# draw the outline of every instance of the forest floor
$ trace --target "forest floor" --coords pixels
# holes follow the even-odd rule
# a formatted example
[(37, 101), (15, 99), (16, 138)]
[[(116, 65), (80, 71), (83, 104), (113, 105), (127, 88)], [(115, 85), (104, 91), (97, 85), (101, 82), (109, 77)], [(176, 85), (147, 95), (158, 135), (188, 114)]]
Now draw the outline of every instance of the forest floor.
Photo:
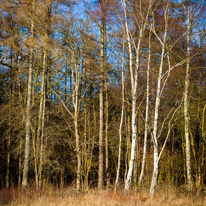
[(23, 206), (71, 206), (75, 205), (80, 206), (125, 206), (129, 205), (134, 206), (185, 206), (201, 206), (206, 205), (206, 194), (203, 192), (195, 192), (189, 193), (182, 189), (174, 188), (158, 188), (154, 196), (152, 197), (149, 196), (148, 190), (131, 190), (130, 192), (126, 192), (120, 189), (116, 192), (112, 190), (103, 190), (91, 189), (87, 192), (83, 192), (77, 193), (72, 187), (70, 188), (59, 189), (55, 188), (49, 188), (42, 190), (37, 191), (33, 188), (19, 190), (18, 188), (0, 190), (0, 205)]

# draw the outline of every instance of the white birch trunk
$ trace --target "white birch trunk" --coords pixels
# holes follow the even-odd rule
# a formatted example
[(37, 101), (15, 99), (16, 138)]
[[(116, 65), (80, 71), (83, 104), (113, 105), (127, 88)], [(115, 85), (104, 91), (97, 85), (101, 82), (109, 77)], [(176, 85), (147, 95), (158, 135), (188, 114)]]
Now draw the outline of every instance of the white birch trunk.
[[(77, 190), (78, 192), (80, 190), (81, 176), (81, 161), (80, 144), (80, 139), (78, 129), (78, 117), (79, 99), (78, 97), (79, 93), (79, 71), (78, 66), (76, 61), (74, 65), (73, 56), (72, 55), (72, 64), (73, 62), (72, 68), (72, 76), (74, 87), (73, 101), (74, 111), (74, 117), (73, 115), (74, 120), (75, 132), (76, 143), (77, 159), (77, 180), (76, 184)], [(74, 69), (73, 66), (75, 67)]]
[(38, 125), (37, 134), (37, 144), (36, 148), (35, 163), (35, 174), (36, 186), (38, 189), (39, 185), (39, 180), (40, 170), (38, 170), (38, 162), (39, 164), (39, 168), (41, 165), (40, 161), (39, 163), (40, 153), (41, 147), (40, 138), (42, 130), (42, 125), (43, 111), (44, 95), (44, 87), (45, 75), (46, 59), (46, 55), (44, 50), (43, 61), (43, 67), (41, 83), (41, 95), (39, 109)]
[(149, 103), (149, 78), (150, 66), (151, 50), (151, 32), (150, 30), (149, 37), (149, 46), (148, 51), (149, 49), (148, 59), (147, 76), (147, 87), (146, 102), (146, 106), (145, 123), (145, 127), (144, 140), (143, 155), (142, 160), (142, 164), (141, 171), (138, 184), (140, 185), (142, 180), (144, 176), (144, 171), (146, 159), (147, 140), (148, 130), (148, 119)]
[(190, 8), (189, 6), (187, 13), (188, 11), (188, 15), (187, 34), (187, 53), (186, 72), (185, 86), (184, 99), (184, 111), (185, 127), (185, 131), (186, 151), (185, 149), (186, 155), (186, 164), (187, 174), (188, 190), (191, 191), (193, 190), (193, 182), (191, 174), (191, 165), (190, 146), (189, 130), (189, 126), (188, 107), (188, 94), (189, 82), (190, 64), (190, 26), (191, 22), (190, 15)]
[(137, 114), (136, 107), (136, 99), (137, 83), (139, 66), (140, 54), (140, 47), (143, 34), (145, 29), (145, 25), (148, 18), (150, 7), (151, 6), (149, 3), (147, 14), (144, 20), (146, 21), (142, 23), (141, 23), (140, 27), (139, 36), (138, 42), (136, 46), (136, 60), (135, 65), (136, 63), (136, 67), (133, 72), (133, 70), (132, 66), (133, 62), (132, 57), (132, 51), (130, 34), (127, 21), (127, 16), (126, 5), (125, 0), (122, 0), (122, 4), (124, 9), (125, 27), (127, 40), (128, 41), (129, 57), (129, 64), (130, 72), (132, 96), (132, 125), (131, 123), (132, 131), (132, 136), (131, 155), (130, 160), (128, 174), (127, 172), (127, 177), (125, 181), (125, 190), (129, 190), (130, 188), (132, 176), (133, 169), (134, 165), (135, 153), (136, 142), (137, 136), (136, 115)]
[[(42, 112), (41, 113), (41, 122), (38, 123), (41, 124), (41, 130), (40, 147), (40, 151), (39, 169), (38, 173), (39, 179), (38, 187), (39, 185), (41, 188), (42, 181), (42, 172), (43, 156), (43, 145), (44, 129), (45, 112), (45, 103), (46, 97), (45, 92), (45, 80), (46, 66), (47, 62), (46, 64), (47, 55), (46, 50), (44, 50), (43, 61), (43, 69), (42, 74), (41, 91), (41, 107)], [(45, 35), (46, 37), (48, 36), (46, 35)]]
[(156, 100), (155, 104), (154, 121), (153, 135), (154, 153), (154, 162), (152, 179), (150, 189), (150, 195), (152, 195), (154, 194), (157, 183), (158, 178), (159, 166), (159, 160), (158, 147), (157, 134), (158, 120), (159, 108), (161, 93), (161, 86), (162, 74), (164, 58), (165, 50), (165, 46), (167, 31), (167, 16), (168, 8), (166, 8), (164, 12), (165, 22), (165, 29), (163, 39), (162, 43), (161, 41), (162, 47), (161, 60), (159, 70), (157, 87)]
[(158, 148), (157, 133), (158, 119), (158, 115), (159, 111), (158, 111), (160, 100), (160, 93), (162, 70), (163, 64), (164, 48), (164, 44), (162, 47), (161, 64), (159, 70), (158, 83), (157, 88), (156, 101), (155, 106), (154, 121), (153, 136), (154, 152), (154, 163), (152, 179), (150, 189), (150, 195), (153, 195), (155, 191), (155, 189), (157, 182), (159, 168), (158, 163)]
[(123, 49), (122, 64), (122, 106), (121, 117), (119, 131), (119, 146), (118, 161), (117, 173), (116, 177), (115, 186), (115, 191), (117, 190), (119, 178), (120, 169), (121, 157), (121, 151), (122, 135), (122, 127), (123, 123), (124, 111), (124, 38), (123, 40)]
[[(27, 101), (26, 118), (26, 132), (25, 145), (25, 149), (24, 162), (23, 171), (22, 186), (26, 187), (28, 184), (29, 163), (30, 147), (30, 134), (31, 136), (30, 129), (30, 119), (31, 101), (32, 83), (32, 76), (33, 52), (33, 48), (31, 45), (30, 50), (29, 65), (28, 82), (28, 88)], [(34, 38), (34, 21), (35, 20), (31, 19), (31, 38)], [(35, 2), (35, 0), (33, 0), (32, 3), (32, 10), (34, 10)]]
[[(128, 190), (130, 189), (133, 168), (135, 155), (136, 137), (136, 99), (136, 92), (134, 82), (135, 81), (134, 78), (132, 64), (132, 50), (131, 46), (129, 30), (127, 20), (126, 7), (125, 0), (122, 1), (123, 5), (125, 18), (125, 26), (127, 39), (128, 43), (129, 53), (129, 58), (130, 74), (131, 80), (132, 98), (132, 138), (131, 155), (130, 160), (128, 174), (127, 172), (127, 177), (125, 181), (125, 189)], [(137, 76), (137, 71), (136, 74)]]
[(81, 177), (81, 162), (80, 145), (79, 140), (80, 140), (78, 132), (78, 121), (77, 116), (78, 118), (78, 114), (75, 108), (74, 120), (75, 128), (76, 143), (77, 153), (77, 183), (76, 181), (77, 191), (81, 190), (80, 189), (80, 184), (81, 182), (80, 183)]

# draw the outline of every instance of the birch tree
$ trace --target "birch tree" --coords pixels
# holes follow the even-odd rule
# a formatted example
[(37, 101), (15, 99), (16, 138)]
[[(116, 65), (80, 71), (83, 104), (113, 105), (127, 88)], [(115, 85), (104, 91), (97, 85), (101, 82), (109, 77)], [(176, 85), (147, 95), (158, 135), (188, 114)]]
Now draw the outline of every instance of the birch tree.
[[(154, 147), (154, 165), (153, 172), (150, 189), (150, 195), (153, 195), (155, 191), (155, 188), (157, 183), (159, 168), (159, 162), (158, 143), (157, 135), (158, 123), (159, 108), (161, 93), (161, 89), (162, 91), (161, 85), (163, 69), (164, 58), (165, 54), (166, 39), (168, 30), (168, 21), (169, 3), (171, 2), (167, 1), (166, 7), (164, 9), (164, 20), (165, 26), (163, 34), (163, 40), (162, 40), (159, 38), (158, 38), (161, 44), (162, 49), (158, 77), (157, 83), (156, 98), (155, 103), (154, 120), (153, 137), (152, 135)], [(154, 26), (154, 23), (151, 28), (155, 34), (156, 34)]]
[[(29, 164), (30, 146), (30, 135), (31, 137), (30, 128), (30, 120), (31, 100), (32, 82), (32, 76), (33, 58), (33, 46), (30, 46), (29, 62), (28, 81), (28, 88), (27, 99), (26, 118), (26, 124), (25, 128), (26, 130), (25, 147), (24, 162), (23, 171), (22, 186), (25, 186), (25, 188), (28, 184)], [(30, 30), (31, 36), (31, 41), (34, 37), (34, 20), (32, 16), (31, 21), (31, 26)], [(32, 0), (32, 12), (34, 12), (35, 6), (35, 0)]]
[(121, 117), (119, 129), (119, 145), (118, 150), (119, 148), (118, 158), (118, 162), (116, 178), (115, 185), (115, 191), (117, 190), (119, 179), (120, 170), (121, 162), (121, 153), (122, 137), (122, 128), (124, 117), (124, 103), (125, 99), (124, 94), (124, 83), (125, 85), (124, 77), (125, 79), (124, 74), (124, 46), (125, 42), (124, 41), (124, 37), (123, 40), (123, 47), (122, 64), (122, 74), (121, 76), (122, 80), (121, 84), (122, 82), (122, 104)]
[[(187, 178), (188, 188), (188, 191), (192, 191), (194, 188), (194, 181), (192, 176), (191, 161), (191, 149), (192, 149), (194, 158), (196, 163), (197, 177), (199, 172), (200, 175), (200, 162), (198, 157), (196, 157), (195, 147), (197, 147), (200, 145), (194, 145), (194, 139), (192, 133), (190, 124), (189, 107), (189, 91), (192, 68), (191, 68), (194, 64), (192, 65), (193, 61), (191, 59), (195, 58), (195, 56), (198, 56), (201, 52), (201, 44), (198, 49), (192, 49), (192, 44), (199, 38), (201, 43), (201, 35), (205, 32), (203, 31), (202, 30), (202, 20), (204, 17), (204, 1), (195, 2), (189, 1), (185, 1), (180, 4), (183, 6), (184, 10), (186, 13), (186, 69), (185, 76), (184, 95), (183, 93), (184, 101), (184, 122), (185, 144), (186, 167)], [(199, 98), (198, 96), (197, 117), (199, 117), (199, 113), (200, 107), (199, 102)], [(199, 187), (198, 185), (200, 185), (198, 182), (197, 187)], [(200, 94), (200, 89), (198, 93)], [(201, 88), (202, 86), (198, 87)], [(192, 148), (191, 147), (192, 144)]]
[(99, 114), (100, 121), (99, 122), (100, 125), (99, 130), (99, 170), (98, 183), (98, 187), (100, 190), (103, 186), (103, 171), (104, 154), (103, 156), (104, 148), (104, 140), (104, 97), (103, 99), (104, 91), (104, 65), (105, 56), (104, 58), (105, 52), (105, 34), (106, 30), (105, 7), (105, 1), (103, 0), (99, 0), (101, 8), (101, 25), (100, 29), (101, 37), (100, 42), (101, 42), (100, 61), (100, 81), (99, 102), (100, 107)]
[[(132, 129), (132, 137), (131, 156), (129, 166), (129, 171), (128, 169), (127, 177), (125, 183), (125, 189), (128, 190), (130, 189), (133, 167), (134, 167), (135, 151), (137, 136), (136, 116), (137, 114), (136, 104), (137, 96), (136, 91), (137, 93), (137, 85), (138, 75), (140, 63), (140, 52), (142, 39), (145, 29), (146, 24), (150, 10), (151, 4), (152, 4), (149, 0), (149, 4), (146, 9), (146, 15), (144, 15), (144, 14), (141, 10), (139, 11), (141, 19), (139, 25), (139, 33), (138, 38), (137, 45), (134, 45), (135, 51), (136, 55), (135, 60), (136, 60), (135, 65), (135, 69), (133, 69), (133, 60), (132, 47), (132, 43), (134, 44), (134, 40), (132, 38), (130, 30), (129, 31), (128, 18), (127, 9), (125, 0), (122, 0), (122, 4), (124, 11), (124, 15), (125, 23), (124, 28), (125, 26), (126, 38), (128, 43), (129, 57), (129, 66), (131, 82), (132, 104), (132, 121), (131, 125)], [(140, 7), (141, 9), (141, 5), (140, 3)]]
[(45, 26), (44, 33), (42, 36), (43, 41), (41, 42), (44, 44), (43, 53), (42, 71), (41, 82), (41, 94), (39, 106), (38, 126), (37, 131), (37, 138), (36, 136), (37, 141), (36, 148), (34, 152), (36, 151), (35, 160), (35, 174), (36, 186), (38, 189), (39, 185), (41, 188), (42, 180), (42, 175), (43, 155), (43, 145), (44, 129), (45, 109), (45, 103), (46, 99), (45, 95), (46, 91), (45, 84), (45, 78), (47, 67), (47, 62), (48, 54), (47, 56), (48, 44), (48, 29), (49, 25), (48, 24), (51, 13), (51, 7), (47, 6), (45, 10), (46, 22)]
[(149, 37), (149, 43), (148, 54), (148, 58), (147, 75), (147, 82), (146, 99), (146, 105), (145, 120), (145, 124), (144, 141), (143, 152), (142, 163), (140, 175), (138, 184), (141, 185), (142, 180), (144, 176), (145, 165), (146, 159), (147, 140), (148, 130), (148, 124), (149, 102), (150, 90), (149, 81), (150, 69), (151, 49), (151, 30), (150, 28)]
[(188, 94), (189, 82), (190, 64), (190, 40), (191, 26), (190, 9), (190, 5), (187, 10), (187, 52), (186, 71), (185, 85), (184, 98), (184, 110), (185, 128), (185, 132), (186, 150), (185, 149), (186, 156), (186, 160), (187, 176), (188, 186), (188, 190), (191, 191), (193, 190), (193, 182), (191, 172), (191, 163), (190, 150), (190, 146), (189, 129), (189, 125), (188, 106)]
[[(153, 15), (153, 22), (151, 26), (150, 27), (152, 31), (160, 43), (161, 47), (161, 55), (159, 69), (157, 82), (156, 97), (155, 103), (154, 118), (154, 125), (152, 139), (153, 137), (154, 151), (154, 165), (152, 179), (150, 189), (150, 195), (154, 194), (157, 183), (159, 170), (159, 163), (162, 153), (164, 149), (171, 130), (170, 126), (169, 128), (162, 147), (159, 154), (158, 143), (158, 139), (161, 135), (162, 129), (166, 121), (172, 113), (173, 107), (167, 115), (163, 122), (161, 126), (158, 135), (158, 123), (159, 109), (161, 97), (164, 89), (169, 77), (172, 70), (177, 67), (183, 65), (186, 61), (185, 57), (179, 61), (172, 66), (170, 58), (171, 59), (170, 55), (174, 46), (185, 34), (185, 33), (181, 34), (179, 38), (172, 44), (169, 43), (168, 39), (170, 35), (169, 26), (169, 19), (171, 18), (170, 11), (170, 1), (167, 1), (164, 7), (164, 30), (162, 33), (162, 40), (161, 37), (157, 35), (157, 33), (155, 29), (155, 25), (154, 14)], [(175, 114), (180, 107), (182, 105), (180, 104), (173, 114), (168, 124), (170, 125), (170, 123)], [(164, 70), (167, 64), (168, 69), (164, 72), (163, 69), (164, 67)], [(167, 58), (167, 63), (166, 61)]]

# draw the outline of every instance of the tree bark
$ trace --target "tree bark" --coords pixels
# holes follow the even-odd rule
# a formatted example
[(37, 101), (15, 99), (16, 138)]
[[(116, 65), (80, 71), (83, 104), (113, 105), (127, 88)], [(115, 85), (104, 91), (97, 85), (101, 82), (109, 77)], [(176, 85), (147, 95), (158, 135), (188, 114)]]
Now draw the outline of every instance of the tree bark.
[(187, 27), (187, 52), (186, 71), (185, 85), (184, 98), (184, 110), (185, 128), (185, 138), (186, 146), (185, 144), (186, 162), (187, 178), (188, 186), (188, 190), (191, 191), (193, 190), (193, 182), (191, 172), (191, 164), (190, 147), (189, 128), (189, 124), (188, 105), (188, 95), (189, 83), (190, 65), (190, 32), (191, 26), (190, 9), (190, 5), (187, 11), (187, 22), (188, 20)]
[(151, 51), (151, 31), (150, 29), (149, 38), (149, 46), (148, 51), (149, 49), (148, 59), (147, 76), (147, 88), (146, 101), (146, 105), (145, 122), (145, 127), (144, 140), (143, 155), (142, 160), (142, 164), (141, 171), (138, 184), (141, 185), (142, 180), (144, 176), (144, 171), (146, 159), (147, 140), (148, 130), (148, 119), (149, 103), (149, 95), (150, 97), (149, 90), (150, 90), (149, 83), (150, 67)]
[[(109, 156), (108, 143), (108, 139), (109, 117), (108, 109), (109, 107), (108, 95), (107, 78), (107, 69), (105, 72), (105, 103), (105, 146), (106, 162), (106, 186), (108, 190), (109, 188), (110, 184), (110, 180), (109, 163)], [(104, 45), (105, 43), (104, 50), (104, 68), (106, 68), (106, 37), (106, 22), (104, 25)]]
[(132, 65), (132, 50), (131, 46), (129, 30), (128, 26), (127, 19), (126, 5), (125, 0), (123, 0), (123, 4), (125, 20), (125, 26), (127, 39), (128, 43), (129, 55), (129, 65), (131, 82), (132, 96), (132, 140), (131, 155), (130, 159), (129, 168), (125, 182), (125, 189), (128, 190), (130, 189), (131, 181), (132, 177), (132, 173), (134, 164), (135, 153), (136, 139), (136, 130), (137, 132), (136, 123), (136, 86), (137, 74), (137, 70), (135, 73), (135, 77), (134, 77)]
[(131, 35), (128, 27), (127, 16), (127, 12), (125, 0), (121, 0), (123, 5), (125, 22), (124, 25), (127, 39), (128, 43), (129, 59), (129, 66), (130, 72), (132, 100), (132, 121), (131, 125), (132, 129), (132, 138), (131, 155), (130, 159), (129, 168), (127, 175), (127, 177), (125, 183), (125, 190), (129, 190), (130, 188), (132, 176), (133, 169), (134, 165), (135, 153), (136, 142), (137, 136), (136, 115), (137, 114), (136, 107), (136, 101), (137, 83), (139, 67), (140, 55), (140, 47), (142, 38), (145, 28), (146, 21), (148, 17), (149, 11), (149, 7), (145, 18), (145, 21), (141, 24), (139, 32), (139, 37), (137, 45), (135, 46), (136, 52), (135, 50), (136, 54), (135, 60), (136, 59), (135, 65), (135, 69), (133, 71), (133, 62), (132, 51), (131, 40), (130, 35)]
[[(46, 65), (47, 65), (46, 61), (47, 57), (47, 53), (46, 50), (44, 50), (43, 61), (42, 82), (41, 87), (41, 98), (40, 102), (41, 112), (40, 116), (41, 115), (40, 119), (39, 124), (41, 124), (41, 129), (40, 146), (40, 151), (39, 165), (39, 169), (38, 173), (39, 177), (39, 182), (38, 184), (41, 188), (42, 184), (42, 174), (43, 156), (43, 148), (44, 138), (43, 140), (44, 134), (44, 130), (45, 112), (45, 105), (46, 101), (45, 88), (45, 81)], [(46, 36), (47, 38), (47, 35)]]
[(121, 155), (121, 151), (122, 135), (122, 129), (124, 114), (124, 82), (125, 84), (124, 77), (124, 37), (123, 39), (123, 49), (122, 64), (122, 106), (121, 117), (119, 131), (119, 146), (118, 161), (117, 171), (115, 185), (115, 193), (116, 191), (118, 186), (119, 176), (120, 171)]
[[(76, 183), (77, 191), (80, 191), (81, 177), (81, 156), (80, 143), (80, 139), (78, 129), (78, 121), (79, 103), (79, 79), (80, 74), (79, 73), (79, 69), (76, 61), (74, 65), (74, 58), (73, 55), (72, 57), (72, 76), (74, 87), (73, 101), (74, 111), (74, 117), (73, 115), (74, 120), (75, 132), (76, 143), (77, 161), (77, 181)], [(71, 54), (74, 55), (75, 54), (72, 52), (73, 54)], [(73, 66), (75, 67), (74, 69)]]
[[(30, 128), (30, 119), (31, 101), (32, 83), (32, 76), (33, 58), (33, 46), (30, 46), (30, 51), (29, 64), (28, 83), (28, 89), (27, 100), (26, 119), (26, 130), (25, 147), (24, 162), (23, 171), (22, 186), (26, 187), (27, 185), (28, 187), (28, 183), (29, 165), (30, 145), (30, 135), (31, 137)], [(34, 36), (34, 21), (35, 20), (31, 19), (31, 30), (30, 28), (31, 33), (31, 37), (33, 40)], [(32, 3), (32, 9), (34, 12), (35, 0), (33, 0)]]
[(104, 6), (102, 2), (101, 3), (101, 10), (102, 14), (101, 27), (100, 31), (101, 33), (101, 43), (100, 62), (100, 83), (99, 102), (100, 106), (99, 117), (99, 123), (100, 121), (99, 130), (99, 169), (98, 184), (98, 188), (101, 189), (103, 188), (103, 163), (104, 159), (103, 152), (104, 145), (103, 147), (104, 133), (104, 100), (103, 96), (104, 90), (104, 52), (105, 44), (104, 40), (105, 28), (104, 8), (103, 8)]
[(165, 45), (167, 33), (167, 16), (168, 8), (168, 4), (167, 2), (167, 7), (164, 12), (165, 24), (165, 29), (163, 39), (162, 43), (161, 41), (162, 47), (161, 60), (159, 70), (157, 87), (156, 100), (155, 104), (154, 119), (153, 137), (154, 151), (154, 162), (152, 179), (150, 189), (150, 195), (152, 195), (154, 194), (158, 178), (159, 166), (159, 158), (158, 149), (157, 132), (158, 120), (159, 108), (161, 93), (161, 86), (162, 74), (164, 58), (165, 50)]

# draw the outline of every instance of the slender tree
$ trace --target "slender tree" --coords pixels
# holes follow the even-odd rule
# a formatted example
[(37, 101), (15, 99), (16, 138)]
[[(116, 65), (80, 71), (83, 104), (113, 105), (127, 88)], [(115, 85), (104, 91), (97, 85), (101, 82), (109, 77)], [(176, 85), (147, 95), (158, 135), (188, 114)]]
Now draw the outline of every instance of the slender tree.
[(118, 162), (116, 178), (115, 185), (115, 191), (117, 190), (119, 179), (120, 170), (121, 162), (121, 155), (122, 139), (122, 128), (124, 117), (124, 109), (125, 105), (124, 107), (125, 102), (124, 104), (125, 98), (124, 92), (125, 94), (124, 87), (125, 82), (124, 78), (125, 80), (124, 73), (124, 48), (125, 50), (124, 46), (125, 42), (124, 41), (124, 37), (123, 40), (123, 47), (122, 64), (122, 73), (121, 78), (122, 76), (122, 82), (121, 80), (122, 84), (122, 104), (121, 117), (119, 129), (119, 145), (118, 150), (119, 148), (118, 158)]
[(184, 98), (184, 110), (185, 128), (185, 135), (186, 151), (185, 149), (186, 159), (187, 177), (188, 186), (188, 190), (191, 191), (193, 190), (193, 183), (191, 171), (191, 162), (190, 151), (190, 147), (189, 128), (189, 124), (188, 105), (188, 95), (189, 83), (190, 65), (190, 42), (191, 26), (190, 7), (190, 5), (187, 10), (187, 52), (186, 71), (185, 85)]
[(151, 50), (151, 30), (150, 28), (149, 37), (149, 43), (148, 54), (148, 58), (147, 75), (147, 83), (146, 100), (146, 105), (145, 120), (145, 124), (144, 141), (143, 151), (142, 164), (141, 171), (138, 184), (141, 185), (142, 180), (144, 176), (145, 165), (146, 159), (147, 140), (148, 130), (148, 123), (149, 107), (149, 103), (150, 89), (149, 82), (150, 70)]
[(104, 58), (105, 50), (105, 34), (106, 30), (105, 8), (105, 1), (100, 0), (101, 12), (101, 29), (100, 27), (101, 38), (100, 42), (101, 42), (100, 61), (100, 81), (99, 102), (100, 107), (99, 114), (99, 120), (100, 118), (99, 125), (100, 123), (99, 132), (99, 169), (98, 184), (98, 188), (101, 189), (102, 189), (103, 185), (103, 167), (104, 157), (103, 152), (104, 154), (104, 148), (103, 144), (104, 140), (104, 95), (104, 64), (105, 56)]
[[(128, 25), (128, 18), (126, 4), (124, 0), (122, 2), (122, 3), (124, 11), (125, 24), (124, 26), (126, 31), (126, 35), (128, 44), (129, 54), (129, 63), (130, 77), (131, 83), (132, 103), (132, 121), (131, 125), (132, 129), (132, 138), (131, 155), (130, 159), (129, 168), (127, 175), (127, 177), (125, 183), (125, 190), (129, 190), (131, 183), (133, 167), (134, 167), (135, 151), (137, 136), (136, 116), (137, 114), (136, 104), (137, 96), (136, 91), (137, 93), (137, 85), (138, 75), (140, 63), (140, 52), (143, 34), (144, 34), (146, 24), (150, 10), (150, 5), (151, 7), (150, 1), (146, 11), (146, 15), (141, 14), (141, 20), (139, 24), (139, 33), (138, 38), (137, 45), (135, 45), (135, 55), (136, 53), (135, 60), (136, 60), (135, 65), (135, 69), (133, 69), (133, 64), (132, 43), (131, 33), (130, 33)], [(143, 11), (139, 11), (140, 13)]]
[[(32, 82), (32, 76), (33, 58), (33, 46), (30, 46), (29, 66), (28, 79), (28, 89), (27, 100), (26, 119), (26, 132), (25, 145), (24, 164), (23, 169), (23, 173), (22, 186), (25, 186), (25, 188), (28, 184), (29, 166), (30, 145), (30, 139), (31, 135), (30, 130), (31, 113), (30, 115), (31, 105), (31, 100)], [(34, 37), (34, 20), (35, 19), (31, 18), (31, 26), (30, 30), (31, 36), (31, 41)], [(34, 12), (35, 8), (35, 0), (32, 0), (32, 12)]]

